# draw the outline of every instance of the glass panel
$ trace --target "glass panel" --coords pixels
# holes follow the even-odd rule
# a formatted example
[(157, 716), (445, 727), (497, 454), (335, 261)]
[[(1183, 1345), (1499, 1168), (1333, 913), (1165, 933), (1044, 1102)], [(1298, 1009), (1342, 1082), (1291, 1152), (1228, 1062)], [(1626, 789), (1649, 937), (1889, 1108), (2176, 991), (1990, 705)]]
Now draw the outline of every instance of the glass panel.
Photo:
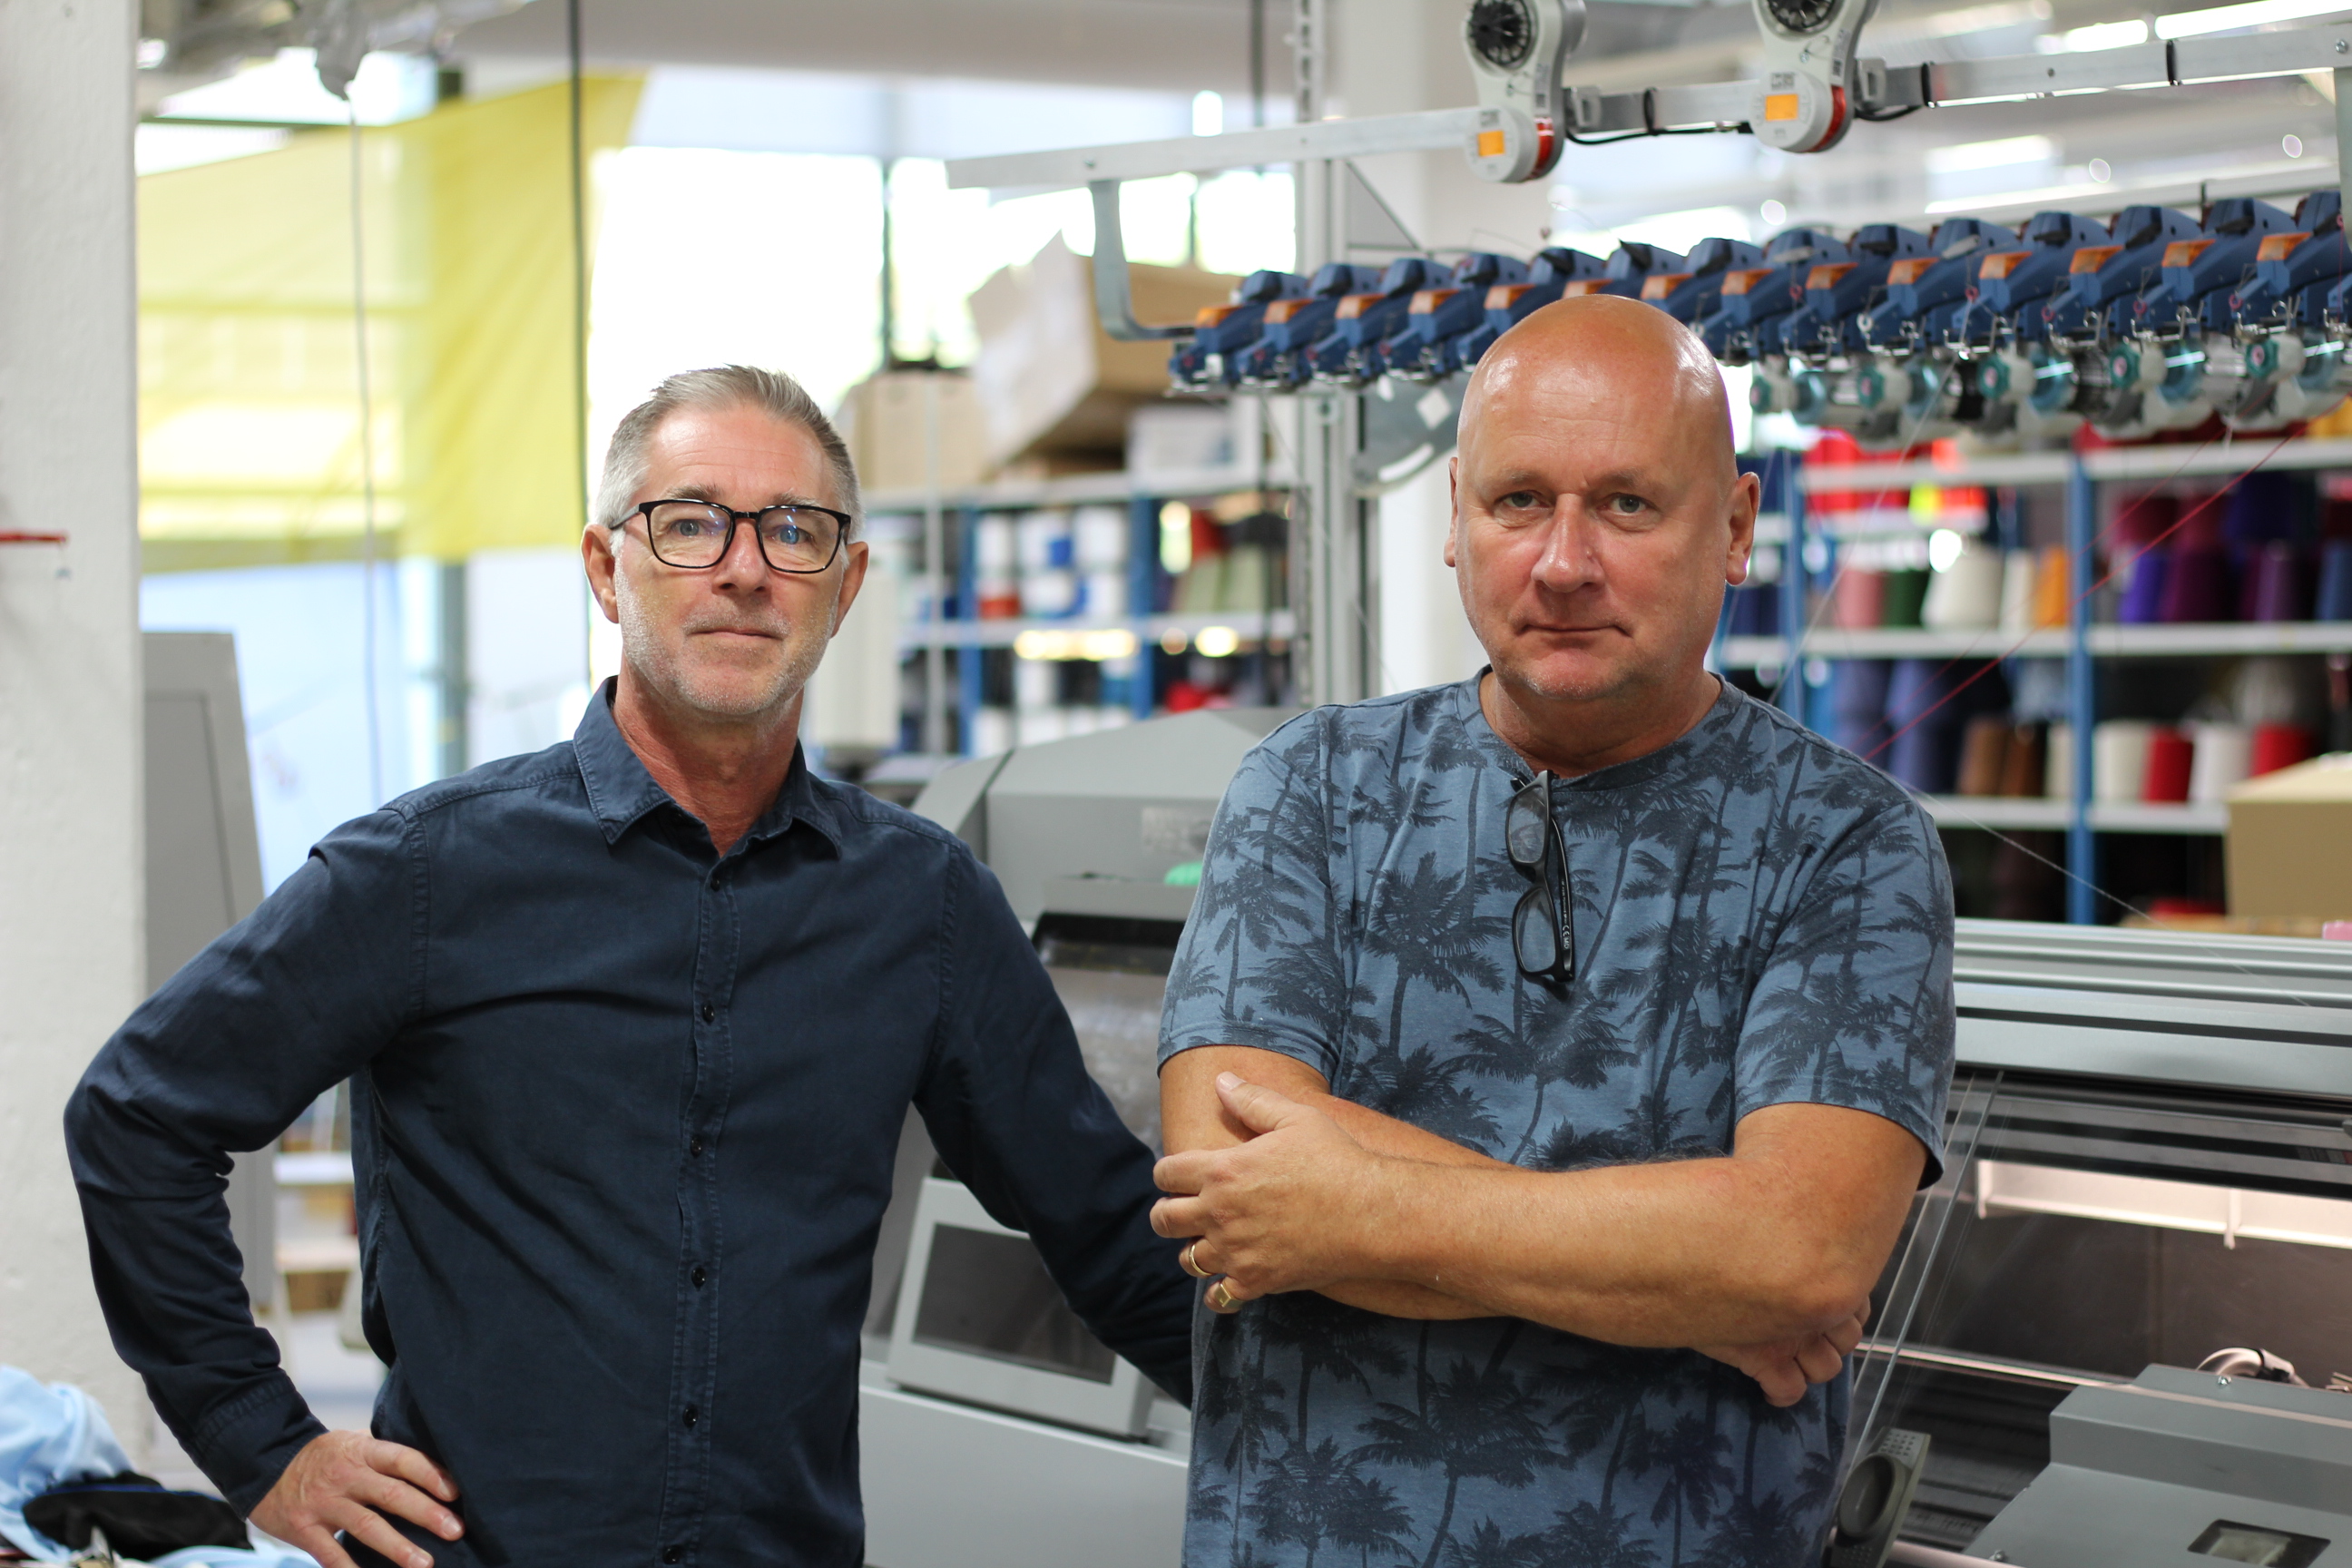
[(1035, 940), (1040, 955), (1073, 1024), (1088, 1072), (1104, 1089), (1124, 1124), (1159, 1155), (1165, 1152), (1160, 1131), (1157, 1047), (1166, 980), (1183, 926), (1176, 921), (1048, 914), (1040, 919)]
[(1873, 1338), (1856, 1359), (1850, 1463), (1890, 1427), (1922, 1432), (1933, 1442), (1905, 1538), (1959, 1551), (2049, 1463), (2048, 1413), (2077, 1386), (2132, 1381), (2150, 1363), (2192, 1368), (2224, 1348), (2259, 1349), (2314, 1386), (2352, 1387), (2352, 1165), (2341, 1106), (1963, 1071), (1952, 1089), (1944, 1179), (1920, 1196), (1876, 1295)]

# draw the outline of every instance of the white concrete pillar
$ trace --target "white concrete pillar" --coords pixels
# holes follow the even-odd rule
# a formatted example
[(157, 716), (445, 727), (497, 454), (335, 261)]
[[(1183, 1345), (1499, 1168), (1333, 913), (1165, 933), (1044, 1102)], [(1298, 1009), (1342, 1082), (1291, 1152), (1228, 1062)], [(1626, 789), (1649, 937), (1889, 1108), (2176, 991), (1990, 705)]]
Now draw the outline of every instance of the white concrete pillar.
[(142, 679), (137, 625), (133, 112), (135, 0), (12, 0), (0, 4), (0, 531), (67, 531), (66, 545), (0, 544), (0, 1362), (81, 1386), (100, 1399), (135, 1459), (144, 1451), (149, 1413), (136, 1380), (112, 1352), (94, 1298), (80, 1222), (62, 1146), (61, 1106), (94, 1051), (143, 994)]

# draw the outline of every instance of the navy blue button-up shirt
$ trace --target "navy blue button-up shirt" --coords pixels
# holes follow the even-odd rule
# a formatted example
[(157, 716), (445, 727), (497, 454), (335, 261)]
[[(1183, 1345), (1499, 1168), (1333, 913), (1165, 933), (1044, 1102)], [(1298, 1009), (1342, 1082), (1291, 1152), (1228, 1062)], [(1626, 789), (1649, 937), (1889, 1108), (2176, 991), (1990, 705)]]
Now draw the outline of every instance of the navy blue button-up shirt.
[(654, 782), (614, 729), (607, 693), (593, 700), (572, 742), (429, 786), (331, 833), (283, 887), (143, 1004), (98, 1056), (68, 1108), (68, 1133), (100, 1295), (115, 1340), (184, 1447), (237, 1507), (250, 1508), (320, 1428), (249, 1317), (223, 1195), (228, 1152), (263, 1147), (324, 1089), (350, 1077), (367, 1332), (390, 1369), (373, 1428), (440, 1460), (459, 1485), (467, 1537), (454, 1546), (402, 1525), (442, 1563), (858, 1564), (863, 1552), (856, 1430), (857, 1342), (902, 1120), (913, 1103), (943, 1159), (1001, 1222), (1029, 1234), (1080, 1318), (1164, 1387), (1188, 1396), (1190, 1286), (1148, 1224), (1151, 1160), (1086, 1073), (1067, 1017), (992, 876), (940, 827), (795, 765), (773, 805), (727, 855)]

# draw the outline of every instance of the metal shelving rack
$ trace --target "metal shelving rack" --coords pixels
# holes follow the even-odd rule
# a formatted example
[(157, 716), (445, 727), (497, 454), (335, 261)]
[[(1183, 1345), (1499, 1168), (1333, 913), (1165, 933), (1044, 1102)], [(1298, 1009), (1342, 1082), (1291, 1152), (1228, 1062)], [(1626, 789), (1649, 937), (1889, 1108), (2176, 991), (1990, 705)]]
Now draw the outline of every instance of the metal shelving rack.
[[(986, 513), (1087, 505), (1123, 505), (1129, 516), (1128, 603), (1132, 606), (1154, 602), (1160, 508), (1165, 501), (1244, 491), (1288, 492), (1295, 484), (1282, 467), (1235, 467), (1179, 471), (1086, 473), (1043, 479), (1002, 482), (953, 491), (922, 489), (874, 491), (865, 498), (866, 513), (923, 516), (928, 598), (934, 618), (905, 625), (898, 635), (900, 657), (919, 651), (930, 655), (923, 731), (926, 750), (936, 754), (946, 751), (944, 650), (956, 650), (955, 705), (968, 746), (975, 714), (983, 705), (982, 650), (1011, 647), (1024, 632), (1129, 631), (1136, 638), (1139, 673), (1129, 688), (1129, 710), (1137, 719), (1150, 717), (1158, 703), (1150, 675), (1150, 649), (1173, 631), (1191, 640), (1213, 626), (1234, 630), (1243, 646), (1290, 641), (1296, 631), (1289, 609), (1188, 614), (1133, 613), (1113, 617), (1088, 616), (979, 618), (968, 613), (976, 602), (976, 536), (979, 521)], [(956, 538), (954, 583), (947, 578), (945, 540), (951, 529)], [(939, 616), (951, 592), (960, 614)]]
[[(1801, 467), (1792, 477), (1782, 532), (1786, 552), (1780, 589), (1781, 625), (1800, 629), (1793, 650), (1788, 636), (1720, 637), (1715, 656), (1718, 668), (1790, 667), (1809, 659), (2064, 658), (2068, 661), (2069, 720), (2076, 739), (2067, 797), (1922, 796), (1936, 819), (1958, 826), (2063, 830), (2068, 835), (2068, 921), (2089, 925), (2096, 920), (2096, 835), (2102, 832), (2219, 835), (2228, 826), (2226, 806), (2102, 803), (2093, 799), (2093, 734), (2096, 721), (2095, 661), (2104, 658), (2352, 652), (2352, 622), (2246, 623), (2156, 626), (2093, 624), (2091, 595), (2074, 594), (2068, 626), (2021, 635), (1998, 631), (1808, 629), (1807, 495), (1903, 492), (1918, 486), (2000, 489), (2063, 485), (2065, 496), (2065, 540), (2073, 584), (2096, 582), (2096, 489), (2100, 483), (2239, 475), (2259, 468), (2292, 470), (2352, 468), (2352, 439), (2277, 440), (2257, 437), (2191, 450), (2169, 446), (1974, 457), (1956, 464), (1927, 462)], [(1823, 715), (1807, 711), (1809, 692), (1800, 669), (1790, 684), (1801, 717), (1817, 729)], [(1816, 529), (1832, 542), (1845, 534)]]

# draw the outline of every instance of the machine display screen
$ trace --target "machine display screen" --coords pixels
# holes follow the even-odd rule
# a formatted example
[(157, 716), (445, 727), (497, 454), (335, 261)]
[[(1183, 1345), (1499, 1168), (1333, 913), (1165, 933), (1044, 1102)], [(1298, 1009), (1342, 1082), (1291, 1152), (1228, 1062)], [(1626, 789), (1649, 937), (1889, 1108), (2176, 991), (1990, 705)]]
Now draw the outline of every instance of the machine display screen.
[(1067, 1307), (1034, 1247), (1024, 1237), (1002, 1235), (942, 1224), (932, 1228), (929, 1265), (912, 1332), (919, 1342), (1108, 1384), (1115, 1373), (1115, 1357)]
[(2226, 1521), (2217, 1521), (2209, 1526), (2189, 1547), (2190, 1552), (2224, 1561), (2263, 1565), (2267, 1568), (2307, 1568), (2329, 1544), (2327, 1540)]

